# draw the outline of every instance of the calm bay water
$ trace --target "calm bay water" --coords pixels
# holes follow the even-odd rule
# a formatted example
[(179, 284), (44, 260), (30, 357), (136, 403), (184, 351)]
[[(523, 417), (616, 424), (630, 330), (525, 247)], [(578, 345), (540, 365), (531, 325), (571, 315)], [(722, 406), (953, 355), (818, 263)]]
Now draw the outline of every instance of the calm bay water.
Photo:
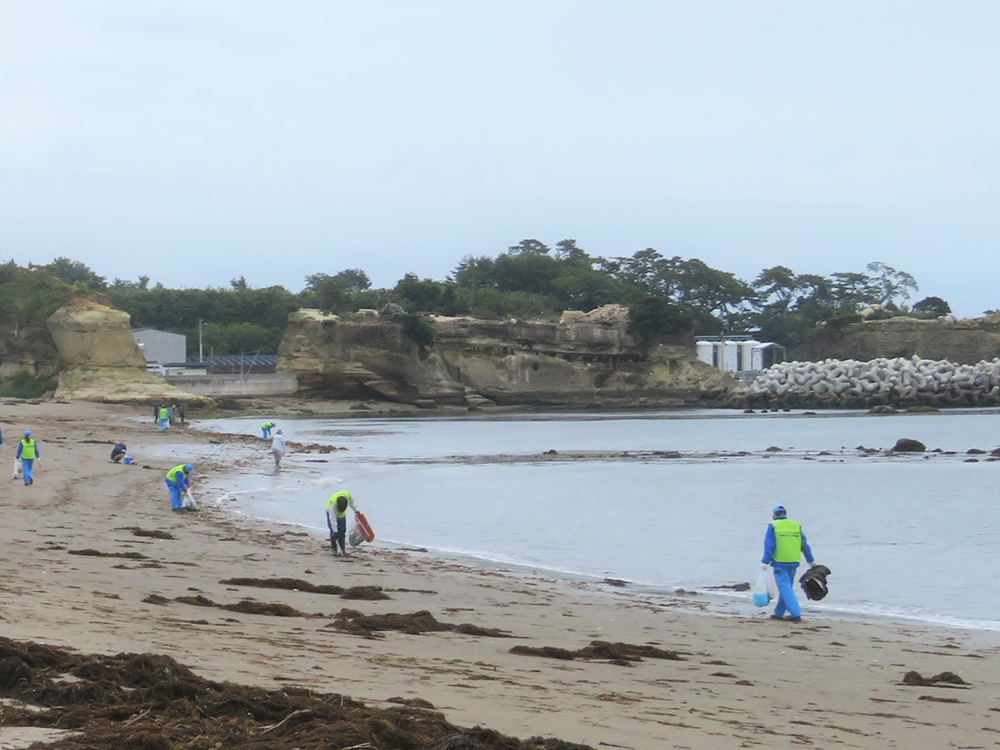
[[(877, 417), (853, 413), (743, 415), (714, 411), (633, 415), (565, 415), (474, 418), (279, 420), (289, 440), (340, 445), (347, 451), (289, 456), (287, 469), (274, 476), (268, 456), (260, 452), (259, 469), (217, 484), (214, 494), (236, 497), (245, 512), (325, 531), (324, 504), (334, 489), (349, 488), (375, 529), (379, 543), (418, 547), (471, 562), (521, 566), (541, 574), (624, 579), (646, 594), (754, 580), (772, 505), (781, 503), (801, 522), (818, 560), (832, 568), (831, 595), (821, 603), (808, 603), (804, 611), (908, 618), (937, 623), (1000, 629), (1000, 557), (995, 492), (1000, 462), (967, 462), (969, 448), (990, 450), (1000, 442), (998, 413), (950, 413)], [(890, 448), (902, 436), (957, 454), (864, 457), (857, 447)], [(203, 422), (199, 426), (226, 432), (256, 432), (260, 419)], [(744, 595), (715, 594), (714, 600), (731, 610), (754, 611)], [(682, 457), (637, 459), (621, 452), (678, 451)], [(227, 447), (211, 458), (225, 460)]]

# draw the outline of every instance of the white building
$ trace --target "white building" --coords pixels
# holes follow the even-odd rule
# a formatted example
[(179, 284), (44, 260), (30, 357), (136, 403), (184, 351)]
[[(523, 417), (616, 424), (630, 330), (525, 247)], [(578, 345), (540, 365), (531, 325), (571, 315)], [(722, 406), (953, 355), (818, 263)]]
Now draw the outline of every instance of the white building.
[(720, 340), (700, 340), (696, 342), (697, 358), (704, 363), (733, 374), (765, 370), (773, 364), (784, 361), (785, 347), (772, 342), (763, 343), (746, 337), (725, 337)]
[(186, 346), (186, 335), (178, 334), (151, 328), (140, 328), (132, 331), (134, 339), (143, 353), (148, 369), (158, 369), (167, 364), (183, 363), (187, 361)]

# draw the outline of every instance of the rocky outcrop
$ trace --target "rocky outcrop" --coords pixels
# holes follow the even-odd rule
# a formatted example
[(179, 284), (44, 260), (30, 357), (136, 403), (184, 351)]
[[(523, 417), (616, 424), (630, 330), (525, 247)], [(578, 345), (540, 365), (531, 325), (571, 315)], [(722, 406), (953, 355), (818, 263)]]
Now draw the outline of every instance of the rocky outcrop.
[(132, 335), (128, 314), (83, 298), (76, 298), (49, 317), (47, 324), (61, 361), (57, 398), (122, 402), (162, 400), (190, 402), (203, 400), (168, 384), (146, 370), (144, 358)]
[(643, 399), (650, 405), (679, 405), (722, 394), (735, 384), (729, 376), (694, 359), (693, 339), (660, 341), (645, 360), (626, 330), (627, 309), (612, 305), (589, 313), (568, 312), (557, 322), (432, 317), (427, 319), (434, 332), (434, 344), (423, 349), (405, 337), (399, 315), (362, 314), (346, 320), (314, 310), (301, 310), (290, 315), (288, 328), (279, 350), (279, 370), (297, 375), (300, 391), (335, 398), (371, 398), (411, 403), (463, 404), (474, 407), (491, 404), (578, 405), (632, 405)]
[(864, 361), (885, 357), (891, 358), (916, 356), (933, 360), (945, 359), (958, 364), (973, 364), (1000, 356), (1000, 313), (994, 313), (981, 318), (929, 320), (901, 317), (860, 322), (841, 328), (822, 325), (817, 328), (816, 350), (804, 353), (807, 359), (852, 359)]
[(80, 367), (102, 367), (145, 368), (145, 360), (131, 333), (130, 316), (126, 313), (83, 298), (75, 298), (67, 305), (59, 309), (47, 320), (47, 324), (65, 366), (69, 368)]

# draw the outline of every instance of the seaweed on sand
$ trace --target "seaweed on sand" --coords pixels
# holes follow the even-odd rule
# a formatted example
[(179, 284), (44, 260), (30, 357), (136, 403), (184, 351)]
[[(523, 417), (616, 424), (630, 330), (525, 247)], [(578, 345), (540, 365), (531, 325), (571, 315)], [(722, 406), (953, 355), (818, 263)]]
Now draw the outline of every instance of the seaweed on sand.
[(917, 672), (911, 670), (904, 675), (902, 683), (906, 685), (928, 687), (969, 688), (969, 683), (958, 675), (950, 671), (942, 672), (934, 676), (925, 678)]
[(650, 658), (679, 661), (684, 661), (683, 657), (676, 652), (660, 649), (652, 646), (627, 644), (618, 642), (614, 643), (595, 640), (587, 646), (575, 651), (557, 647), (532, 647), (520, 645), (514, 647), (509, 651), (514, 654), (536, 656), (565, 660), (583, 659), (588, 660), (606, 660), (615, 665), (628, 666), (643, 661), (643, 658)]
[[(174, 601), (185, 604), (202, 607), (213, 607), (239, 613), (283, 617), (311, 617), (312, 615), (302, 612), (288, 605), (280, 603), (259, 602), (251, 599), (245, 599), (235, 604), (219, 604), (201, 595), (185, 596), (176, 597)], [(157, 601), (148, 603), (162, 603)]]
[(127, 527), (127, 530), (130, 530), (134, 536), (167, 540), (173, 540), (177, 538), (171, 532), (155, 529), (151, 530), (143, 529), (139, 527)]
[(343, 609), (335, 616), (333, 626), (346, 632), (367, 637), (378, 637), (378, 631), (396, 631), (414, 635), (430, 632), (456, 632), (469, 635), (491, 637), (507, 638), (512, 637), (509, 632), (497, 629), (489, 629), (466, 623), (456, 625), (438, 621), (429, 611), (423, 610), (408, 614), (389, 613), (378, 615), (367, 615), (352, 609)]
[(309, 593), (336, 595), (348, 600), (382, 600), (391, 598), (378, 586), (355, 586), (346, 589), (340, 586), (332, 585), (317, 585), (301, 579), (285, 578), (271, 578), (267, 579), (253, 578), (232, 578), (221, 580), (221, 584), (228, 585), (298, 591)]
[(438, 750), (593, 750), (587, 746), (546, 738), (522, 740), (480, 727), (465, 729), (452, 725), (429, 704), (371, 708), (348, 697), (297, 688), (269, 689), (208, 681), (167, 656), (151, 654), (84, 655), (48, 646), (0, 638), (0, 697), (48, 708), (42, 712), (6, 708), (0, 717), (0, 726), (29, 726), (62, 729), (69, 733), (45, 746), (51, 750), (85, 750), (91, 748), (124, 748), (130, 750), (178, 750), (182, 748), (244, 748), (248, 750), (279, 750), (362, 747), (380, 750), (403, 748)]
[(68, 554), (72, 555), (92, 557), (97, 557), (116, 558), (134, 560), (146, 560), (150, 558), (138, 552), (103, 552), (92, 549), (82, 549), (80, 550), (68, 550)]
[(301, 579), (285, 578), (270, 578), (266, 579), (241, 577), (219, 580), (220, 584), (226, 585), (297, 591), (312, 593), (339, 595), (345, 592), (343, 587), (334, 585), (317, 585)]

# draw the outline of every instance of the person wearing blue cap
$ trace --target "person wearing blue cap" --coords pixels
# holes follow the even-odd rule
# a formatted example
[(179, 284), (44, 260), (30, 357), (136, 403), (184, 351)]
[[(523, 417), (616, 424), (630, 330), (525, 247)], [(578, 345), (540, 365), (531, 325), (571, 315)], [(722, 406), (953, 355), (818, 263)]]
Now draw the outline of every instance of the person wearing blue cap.
[(31, 436), (33, 432), (29, 429), (24, 431), (24, 437), (19, 443), (16, 456), (21, 461), (23, 478), (25, 486), (33, 485), (33, 471), (35, 460), (40, 459), (40, 452), (36, 442)]
[(190, 486), (190, 476), (194, 470), (193, 465), (189, 464), (175, 466), (166, 474), (166, 482), (170, 496), (172, 511), (182, 511), (190, 508), (183, 505), (183, 496), (188, 493)]
[(779, 505), (772, 508), (772, 520), (767, 529), (764, 541), (764, 553), (761, 561), (763, 570), (770, 566), (773, 570), (779, 594), (777, 603), (771, 619), (783, 620), (787, 611), (789, 621), (798, 623), (801, 619), (801, 609), (794, 590), (796, 572), (803, 554), (810, 564), (814, 564), (814, 557), (800, 524), (787, 518), (787, 512), (784, 506)]

